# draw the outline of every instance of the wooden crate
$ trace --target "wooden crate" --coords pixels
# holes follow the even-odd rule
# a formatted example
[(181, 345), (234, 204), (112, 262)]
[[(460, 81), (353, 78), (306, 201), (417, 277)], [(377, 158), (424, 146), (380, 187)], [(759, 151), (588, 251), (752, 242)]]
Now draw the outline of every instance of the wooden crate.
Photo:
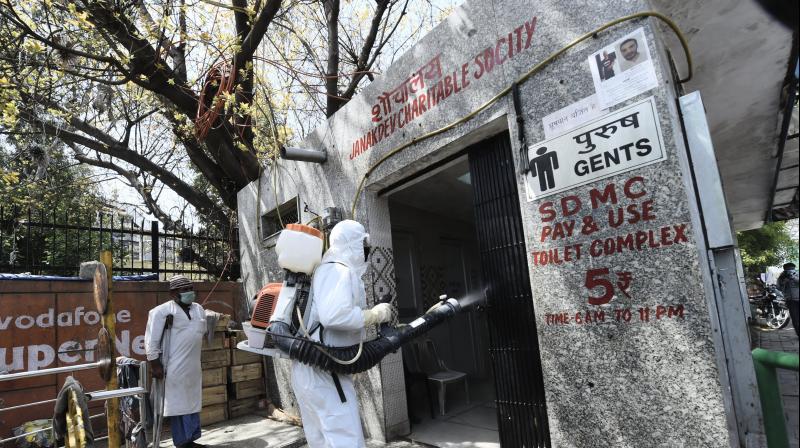
[(257, 363), (261, 363), (262, 355), (242, 350), (237, 349), (234, 343), (238, 339), (231, 339), (231, 365), (239, 365)]
[(206, 350), (202, 352), (201, 359), (202, 367), (207, 369), (210, 368), (226, 367), (230, 365), (230, 356), (231, 358), (230, 350), (226, 349), (220, 349), (218, 350)]
[(256, 379), (232, 383), (230, 389), (233, 399), (241, 399), (253, 397), (265, 394), (264, 382), (263, 378)]
[(215, 332), (211, 343), (208, 342), (207, 336), (203, 336), (203, 341), (202, 350), (215, 350), (225, 348), (227, 347), (225, 331), (221, 332)]
[(223, 403), (227, 402), (227, 386), (225, 384), (217, 386), (205, 387), (202, 390), (202, 404), (205, 406)]
[(230, 383), (235, 383), (260, 378), (262, 377), (262, 368), (261, 363), (254, 363), (250, 364), (247, 364), (235, 366), (230, 366), (228, 369), (228, 379)]
[(230, 400), (228, 403), (228, 414), (231, 419), (251, 414), (260, 409), (262, 397), (253, 397), (241, 399)]
[(227, 404), (218, 404), (214, 405), (208, 406), (202, 408), (200, 413), (200, 417), (201, 425), (205, 426), (227, 420), (228, 416)]
[(218, 367), (216, 368), (204, 369), (202, 372), (202, 386), (205, 387), (223, 385), (227, 383), (226, 367)]
[(231, 319), (231, 315), (223, 315), (218, 321), (215, 328), (215, 332), (225, 331)]

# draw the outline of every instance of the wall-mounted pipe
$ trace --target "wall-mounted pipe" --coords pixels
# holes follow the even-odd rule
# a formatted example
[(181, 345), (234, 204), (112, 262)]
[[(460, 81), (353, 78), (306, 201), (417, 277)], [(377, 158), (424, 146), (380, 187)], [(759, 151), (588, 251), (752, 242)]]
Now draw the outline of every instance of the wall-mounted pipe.
[(288, 160), (308, 162), (318, 163), (321, 164), (327, 162), (327, 152), (324, 150), (308, 149), (283, 146), (280, 149), (280, 155), (282, 159)]

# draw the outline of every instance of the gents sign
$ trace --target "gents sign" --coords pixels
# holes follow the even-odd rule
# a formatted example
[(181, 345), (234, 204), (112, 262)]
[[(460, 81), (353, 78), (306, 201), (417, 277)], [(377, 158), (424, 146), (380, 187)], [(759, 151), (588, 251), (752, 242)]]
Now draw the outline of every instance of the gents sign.
[(660, 161), (665, 159), (662, 136), (654, 99), (650, 97), (600, 118), (558, 137), (533, 145), (529, 152), (529, 173), (526, 177), (527, 192), (529, 201), (551, 195), (574, 187)]

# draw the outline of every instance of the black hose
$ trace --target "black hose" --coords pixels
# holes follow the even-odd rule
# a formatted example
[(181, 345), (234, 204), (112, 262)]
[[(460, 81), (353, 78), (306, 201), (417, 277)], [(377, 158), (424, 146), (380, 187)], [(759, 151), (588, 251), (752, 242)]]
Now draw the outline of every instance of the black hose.
[(382, 325), (380, 338), (363, 343), (362, 354), (356, 361), (350, 364), (342, 364), (331, 358), (344, 359), (353, 359), (359, 350), (359, 344), (346, 347), (336, 347), (322, 346), (314, 341), (297, 337), (293, 335), (288, 324), (276, 321), (271, 323), (268, 331), (277, 347), (291, 358), (305, 364), (336, 374), (354, 374), (368, 370), (377, 364), (388, 354), (395, 351), (404, 344), (431, 329), (448, 318), (456, 314), (461, 308), (457, 301), (453, 299), (448, 299), (439, 306), (424, 314), (410, 324), (394, 328)]

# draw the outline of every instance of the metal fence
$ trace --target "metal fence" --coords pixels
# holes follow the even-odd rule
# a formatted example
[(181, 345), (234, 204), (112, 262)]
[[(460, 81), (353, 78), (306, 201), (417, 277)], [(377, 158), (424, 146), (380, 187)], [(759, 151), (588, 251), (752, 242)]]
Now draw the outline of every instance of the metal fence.
[(37, 275), (77, 276), (81, 262), (97, 259), (100, 250), (111, 250), (114, 255), (114, 272), (119, 275), (156, 274), (162, 279), (175, 274), (183, 274), (198, 280), (209, 280), (221, 277), (231, 280), (238, 278), (238, 232), (233, 228), (228, 236), (202, 229), (185, 233), (162, 231), (157, 221), (135, 220), (131, 217), (109, 214), (100, 214), (91, 217), (70, 215), (69, 211), (61, 212), (0, 206), (0, 273), (28, 273)]

